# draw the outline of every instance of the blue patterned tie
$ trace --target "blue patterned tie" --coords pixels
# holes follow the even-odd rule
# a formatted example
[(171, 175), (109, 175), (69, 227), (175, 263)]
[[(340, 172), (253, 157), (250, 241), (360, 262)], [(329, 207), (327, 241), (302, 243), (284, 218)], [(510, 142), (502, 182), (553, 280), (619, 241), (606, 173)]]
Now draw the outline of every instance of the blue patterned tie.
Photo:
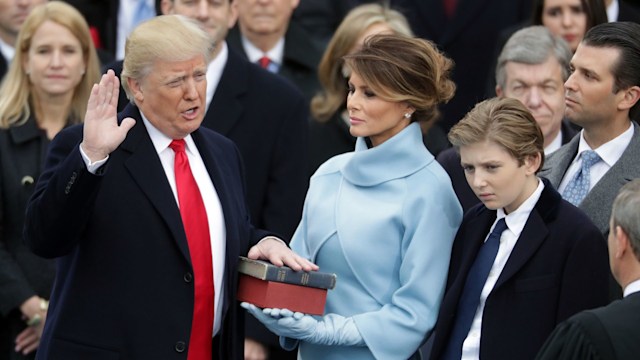
[(461, 357), (463, 343), (469, 332), (480, 301), (480, 296), (496, 257), (500, 244), (500, 239), (503, 231), (507, 229), (505, 218), (501, 218), (497, 223), (485, 242), (481, 247), (474, 262), (469, 271), (460, 299), (459, 299), (455, 321), (444, 355), (441, 359), (454, 360), (459, 360)]
[(601, 160), (601, 159), (595, 151), (591, 150), (587, 150), (581, 153), (582, 164), (581, 168), (567, 185), (562, 195), (564, 199), (576, 206), (578, 206), (586, 196), (589, 191), (590, 185), (590, 167)]

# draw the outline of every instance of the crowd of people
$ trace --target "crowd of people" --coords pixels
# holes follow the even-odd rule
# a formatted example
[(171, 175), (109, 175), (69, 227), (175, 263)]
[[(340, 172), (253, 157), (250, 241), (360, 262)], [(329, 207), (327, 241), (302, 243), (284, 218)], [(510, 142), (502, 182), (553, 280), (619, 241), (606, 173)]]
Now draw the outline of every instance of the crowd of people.
[[(640, 10), (622, 0), (95, 0), (0, 0), (0, 359), (246, 359), (635, 359), (640, 352), (635, 320), (640, 290), (640, 145)], [(328, 292), (324, 315), (313, 315), (237, 302), (239, 255), (302, 271), (325, 271), (338, 275), (337, 287)]]

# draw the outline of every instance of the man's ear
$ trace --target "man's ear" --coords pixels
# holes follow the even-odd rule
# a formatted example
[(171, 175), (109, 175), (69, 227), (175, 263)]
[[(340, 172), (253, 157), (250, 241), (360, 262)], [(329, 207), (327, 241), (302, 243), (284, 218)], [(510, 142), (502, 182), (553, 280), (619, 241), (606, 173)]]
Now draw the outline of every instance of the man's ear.
[(619, 103), (618, 108), (621, 110), (626, 110), (630, 109), (637, 103), (640, 98), (640, 87), (636, 86), (632, 86), (624, 91), (624, 95), (622, 99)]
[(532, 175), (536, 173), (539, 169), (542, 161), (542, 154), (538, 153), (534, 155), (529, 155), (524, 158), (524, 163), (528, 175)]
[(142, 102), (144, 99), (144, 95), (140, 85), (140, 83), (137, 79), (127, 78), (127, 84), (136, 102)]
[(503, 97), (503, 90), (500, 85), (496, 85), (495, 89), (496, 95), (496, 96), (500, 98)]
[(618, 259), (622, 258), (625, 253), (629, 251), (633, 253), (633, 249), (631, 249), (631, 245), (627, 233), (623, 230), (621, 226), (617, 225), (613, 230), (615, 232), (614, 241), (616, 241), (616, 246), (617, 244), (615, 256)]

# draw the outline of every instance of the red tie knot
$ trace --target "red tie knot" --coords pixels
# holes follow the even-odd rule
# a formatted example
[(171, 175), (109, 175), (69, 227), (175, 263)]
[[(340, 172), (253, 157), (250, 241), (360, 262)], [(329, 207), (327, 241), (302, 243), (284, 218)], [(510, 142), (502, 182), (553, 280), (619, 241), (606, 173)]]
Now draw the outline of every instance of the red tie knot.
[(266, 69), (269, 65), (271, 61), (268, 56), (264, 56), (259, 59), (259, 63), (261, 67)]
[(185, 140), (183, 139), (175, 139), (170, 143), (169, 147), (176, 153), (185, 151)]

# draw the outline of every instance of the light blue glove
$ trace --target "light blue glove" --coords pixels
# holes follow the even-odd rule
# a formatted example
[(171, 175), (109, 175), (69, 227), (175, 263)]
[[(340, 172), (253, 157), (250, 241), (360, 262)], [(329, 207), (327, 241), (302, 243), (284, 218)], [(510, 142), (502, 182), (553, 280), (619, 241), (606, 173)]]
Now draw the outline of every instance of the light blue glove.
[(271, 331), (280, 336), (304, 341), (315, 344), (324, 345), (363, 346), (365, 345), (364, 341), (351, 317), (345, 317), (335, 314), (329, 314), (324, 316), (319, 320), (311, 316), (298, 312), (293, 312), (287, 309), (274, 309), (266, 308), (262, 310), (251, 304), (242, 301), (241, 306), (249, 312), (267, 327)]

